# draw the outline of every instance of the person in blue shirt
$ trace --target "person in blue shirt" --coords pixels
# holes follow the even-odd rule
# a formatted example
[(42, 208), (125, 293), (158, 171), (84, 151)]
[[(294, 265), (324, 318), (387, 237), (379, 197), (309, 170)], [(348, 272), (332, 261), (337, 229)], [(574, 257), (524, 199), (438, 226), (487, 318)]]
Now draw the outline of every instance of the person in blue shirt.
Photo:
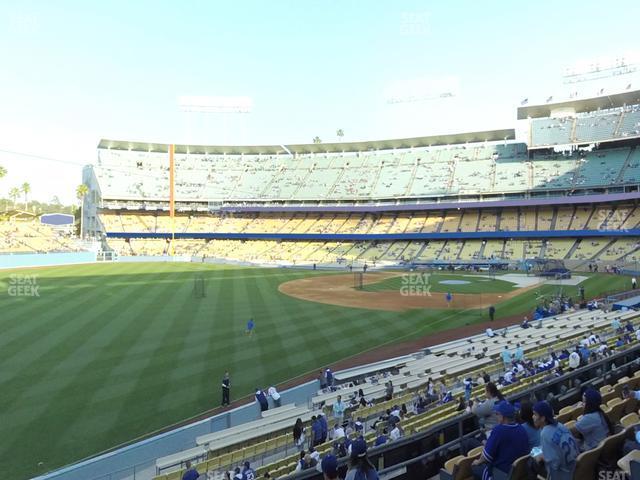
[(522, 348), (520, 344), (518, 343), (514, 352), (513, 357), (515, 361), (520, 362), (524, 357), (524, 353)]
[(503, 350), (501, 354), (501, 357), (503, 361), (505, 368), (509, 368), (511, 366), (512, 360), (511, 354), (509, 350), (507, 345), (505, 345)]
[(383, 444), (387, 442), (388, 441), (387, 430), (385, 427), (378, 435), (375, 441), (375, 446), (378, 446)]
[(317, 419), (320, 424), (321, 430), (321, 442), (319, 443), (323, 443), (326, 441), (328, 434), (328, 423), (323, 413), (321, 411), (318, 415)]
[(379, 478), (376, 469), (367, 456), (367, 445), (364, 438), (360, 437), (351, 444), (351, 448), (349, 468), (346, 475), (345, 480), (378, 480)]
[(186, 470), (182, 477), (182, 480), (196, 480), (200, 475), (196, 469), (192, 467), (191, 462), (187, 460), (186, 465)]
[(256, 479), (256, 475), (254, 470), (250, 467), (250, 463), (249, 461), (245, 461), (244, 466), (244, 468), (242, 472), (242, 480), (254, 480)]
[(334, 379), (332, 371), (328, 368), (327, 368), (325, 372), (325, 373), (327, 384), (328, 387), (332, 387), (334, 382)]
[(512, 464), (515, 460), (530, 453), (527, 434), (523, 427), (515, 422), (515, 409), (512, 404), (506, 401), (500, 401), (494, 407), (499, 424), (493, 428), (480, 457), (472, 462), (473, 477), (478, 480), (487, 480), (492, 478), (492, 470), (498, 470), (508, 475)]
[(519, 412), (520, 422), (527, 434), (529, 442), (529, 448), (540, 447), (540, 432), (535, 425), (533, 418), (533, 411), (531, 402), (524, 400), (521, 403)]
[(263, 391), (257, 388), (256, 390), (255, 397), (260, 406), (261, 412), (267, 411), (268, 409), (268, 401), (266, 396)]
[(314, 415), (311, 420), (312, 420), (312, 427), (311, 425), (312, 434), (311, 445), (314, 447), (322, 443), (322, 425), (318, 418)]
[(600, 393), (596, 390), (592, 388), (587, 388), (583, 394), (583, 400), (584, 408), (582, 417), (575, 423), (575, 428), (582, 440), (580, 451), (586, 451), (597, 447), (599, 443), (609, 435), (613, 433), (613, 427), (607, 415), (602, 411), (601, 407), (602, 398)]
[(453, 297), (453, 295), (449, 292), (448, 292), (445, 297), (446, 303), (447, 303), (447, 307), (450, 307)]
[(251, 318), (250, 318), (246, 326), (246, 334), (250, 336), (254, 334), (253, 333), (255, 325), (254, 320)]
[(540, 429), (540, 438), (541, 454), (534, 455), (534, 459), (539, 462), (544, 462), (549, 480), (572, 480), (579, 450), (576, 442), (570, 431), (561, 423), (555, 420), (551, 406), (545, 401), (539, 401), (533, 407), (533, 420), (536, 427)]

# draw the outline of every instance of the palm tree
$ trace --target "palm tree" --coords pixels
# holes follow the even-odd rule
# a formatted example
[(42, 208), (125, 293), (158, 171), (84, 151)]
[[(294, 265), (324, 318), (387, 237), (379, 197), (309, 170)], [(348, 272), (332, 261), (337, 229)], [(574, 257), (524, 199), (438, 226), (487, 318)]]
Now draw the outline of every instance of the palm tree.
[(344, 133), (343, 129), (338, 129), (336, 132), (336, 134), (338, 137), (341, 142), (343, 137), (344, 137)]
[(315, 144), (319, 144), (323, 142), (322, 141), (319, 136), (315, 136), (313, 139), (313, 143)]
[(25, 210), (27, 210), (28, 204), (28, 194), (30, 193), (31, 189), (30, 185), (28, 182), (24, 182), (21, 187), (21, 192), (24, 194)]
[(78, 200), (82, 201), (85, 196), (88, 192), (89, 190), (88, 186), (84, 184), (80, 184), (76, 189), (76, 196)]
[(15, 209), (17, 200), (20, 196), (21, 192), (19, 188), (18, 187), (14, 187), (9, 190), (9, 197), (12, 199), (13, 203), (13, 208)]
[(82, 239), (83, 233), (83, 204), (84, 198), (89, 190), (88, 186), (84, 184), (80, 184), (76, 189), (76, 196), (79, 201), (80, 207), (80, 236)]
[(6, 176), (7, 175), (7, 171), (6, 168), (0, 165), (0, 179)]

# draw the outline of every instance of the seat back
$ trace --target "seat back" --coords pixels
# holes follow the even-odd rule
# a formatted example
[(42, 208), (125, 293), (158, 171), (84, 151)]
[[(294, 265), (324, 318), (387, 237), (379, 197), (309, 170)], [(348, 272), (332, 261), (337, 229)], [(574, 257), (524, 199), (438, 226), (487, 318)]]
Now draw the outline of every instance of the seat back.
[(455, 468), (460, 460), (464, 458), (467, 458), (463, 455), (459, 455), (457, 456), (452, 458), (445, 462), (444, 469), (449, 474), (453, 475)]
[(596, 476), (596, 469), (599, 457), (602, 450), (602, 442), (599, 446), (591, 450), (586, 451), (578, 455), (573, 477), (574, 480), (594, 480)]
[(621, 432), (608, 437), (601, 442), (601, 447), (602, 447), (599, 460), (600, 464), (610, 467), (615, 467), (617, 461), (621, 456), (622, 445), (623, 445), (626, 435), (626, 431), (622, 430)]
[(622, 417), (620, 420), (621, 425), (626, 428), (630, 427), (639, 423), (640, 423), (640, 418), (637, 413), (633, 412)]

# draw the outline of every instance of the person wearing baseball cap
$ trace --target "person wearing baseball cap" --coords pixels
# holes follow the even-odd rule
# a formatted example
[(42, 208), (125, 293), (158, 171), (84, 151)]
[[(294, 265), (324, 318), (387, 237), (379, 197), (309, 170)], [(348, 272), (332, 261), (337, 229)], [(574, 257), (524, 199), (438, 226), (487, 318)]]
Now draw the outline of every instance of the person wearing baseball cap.
[(578, 436), (582, 438), (581, 451), (586, 451), (597, 447), (599, 443), (609, 435), (613, 433), (613, 428), (609, 419), (601, 408), (602, 398), (600, 393), (596, 390), (589, 387), (583, 392), (583, 403), (584, 407), (582, 417), (576, 422), (575, 429)]
[(321, 469), (325, 480), (333, 480), (338, 478), (338, 464), (337, 459), (335, 455), (329, 454), (324, 457), (321, 462)]
[(539, 401), (533, 407), (533, 418), (534, 424), (540, 431), (541, 453), (536, 455), (532, 452), (533, 458), (539, 462), (544, 462), (549, 480), (570, 480), (573, 478), (576, 461), (579, 451), (576, 441), (569, 430), (561, 423), (555, 420), (553, 411), (549, 403), (545, 401)]
[(351, 443), (351, 448), (349, 469), (345, 478), (345, 480), (378, 480), (378, 475), (376, 469), (367, 457), (367, 444), (363, 437), (359, 437)]
[(528, 438), (527, 434), (523, 427), (515, 421), (516, 410), (513, 405), (504, 399), (496, 403), (493, 408), (497, 418), (498, 424), (493, 428), (480, 457), (471, 464), (474, 477), (478, 480), (486, 480), (491, 479), (493, 470), (499, 470), (505, 474), (510, 471), (512, 463), (517, 459), (529, 453)]

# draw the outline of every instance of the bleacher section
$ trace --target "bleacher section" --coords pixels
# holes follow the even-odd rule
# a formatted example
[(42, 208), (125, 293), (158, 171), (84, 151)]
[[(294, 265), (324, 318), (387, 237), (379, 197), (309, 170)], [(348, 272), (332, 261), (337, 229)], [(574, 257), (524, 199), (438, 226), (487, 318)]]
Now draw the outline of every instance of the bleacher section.
[(57, 230), (50, 226), (42, 224), (36, 219), (18, 219), (4, 220), (0, 219), (0, 254), (9, 253), (38, 253), (61, 252), (78, 251), (82, 249), (77, 246), (75, 240), (70, 234)]
[[(633, 348), (638, 342), (634, 337), (631, 344), (616, 348), (614, 343), (618, 336), (613, 330), (612, 321), (633, 322), (635, 330), (640, 327), (638, 312), (611, 312), (578, 310), (544, 320), (539, 327), (525, 331), (516, 326), (509, 328), (503, 335), (490, 338), (482, 334), (431, 347), (428, 354), (421, 353), (381, 363), (382, 371), (368, 366), (335, 375), (338, 380), (337, 391), (319, 390), (310, 403), (310, 407), (289, 404), (265, 413), (257, 420), (231, 428), (199, 436), (195, 440), (197, 446), (159, 459), (155, 462), (160, 474), (155, 480), (178, 479), (183, 472), (180, 468), (186, 460), (200, 460), (197, 468), (201, 474), (219, 475), (248, 460), (261, 476), (268, 471), (276, 479), (292, 473), (297, 465), (298, 451), (291, 437), (291, 426), (297, 418), (301, 418), (306, 431), (310, 432), (310, 417), (322, 410), (327, 417), (332, 418), (332, 406), (339, 394), (347, 405), (345, 416), (353, 421), (358, 418), (364, 425), (363, 437), (372, 446), (380, 426), (373, 428), (373, 424), (384, 411), (394, 405), (405, 405), (409, 413), (400, 420), (405, 437), (419, 433), (440, 422), (465, 414), (459, 411), (457, 401), (432, 403), (423, 413), (416, 410), (415, 402), (429, 382), (439, 382), (456, 397), (463, 391), (462, 378), (476, 378), (486, 372), (496, 382), (503, 372), (500, 354), (505, 345), (511, 350), (519, 343), (527, 358), (535, 365), (542, 365), (547, 362), (551, 351), (572, 350), (574, 345), (591, 333), (597, 334), (611, 351)], [(523, 377), (515, 383), (500, 387), (504, 396), (511, 396), (555, 375), (552, 371), (540, 367), (539, 371)], [(640, 386), (640, 376), (631, 379), (624, 377), (613, 387), (604, 385), (601, 389), (605, 402), (618, 398), (623, 385)], [(361, 388), (368, 403), (365, 407), (349, 403), (353, 392)], [(618, 423), (626, 411), (624, 407), (611, 408), (619, 401), (612, 401), (610, 407), (604, 406), (605, 411), (615, 414), (614, 423)], [(333, 440), (329, 439), (315, 448), (322, 456), (333, 451)], [(565, 422), (577, 415), (577, 409), (567, 408), (560, 411), (559, 420)], [(392, 400), (385, 400), (387, 381), (395, 386)], [(484, 392), (482, 385), (472, 391), (472, 396), (483, 398)], [(348, 384), (355, 379), (364, 377), (365, 382), (349, 389)], [(567, 359), (561, 361), (561, 366), (566, 366)], [(595, 355), (598, 345), (591, 347)]]
[[(177, 215), (173, 221), (177, 233), (254, 233), (357, 234), (452, 233), (463, 232), (609, 230), (613, 231), (635, 228), (640, 221), (640, 210), (631, 205), (610, 206), (523, 208), (453, 210), (375, 215), (367, 214), (280, 214), (272, 213)], [(435, 240), (423, 250), (424, 241), (397, 241), (373, 242), (327, 241), (227, 240), (201, 240), (175, 239), (171, 245), (168, 240), (134, 239), (127, 243), (115, 238), (109, 238), (110, 247), (121, 255), (159, 255), (173, 251), (175, 254), (221, 258), (250, 262), (269, 263), (286, 262), (297, 263), (321, 263), (441, 261), (451, 262), (490, 259), (520, 260), (544, 255), (549, 258), (582, 260), (595, 259), (609, 241), (601, 238), (565, 239), (554, 238), (530, 240), (488, 240), (475, 239), (442, 241)], [(105, 211), (101, 216), (102, 222), (111, 232), (166, 233), (171, 230), (171, 220), (166, 213), (159, 214)], [(632, 238), (617, 242), (615, 259), (623, 259), (635, 248), (636, 240)], [(614, 260), (611, 255), (603, 251), (603, 260)]]

